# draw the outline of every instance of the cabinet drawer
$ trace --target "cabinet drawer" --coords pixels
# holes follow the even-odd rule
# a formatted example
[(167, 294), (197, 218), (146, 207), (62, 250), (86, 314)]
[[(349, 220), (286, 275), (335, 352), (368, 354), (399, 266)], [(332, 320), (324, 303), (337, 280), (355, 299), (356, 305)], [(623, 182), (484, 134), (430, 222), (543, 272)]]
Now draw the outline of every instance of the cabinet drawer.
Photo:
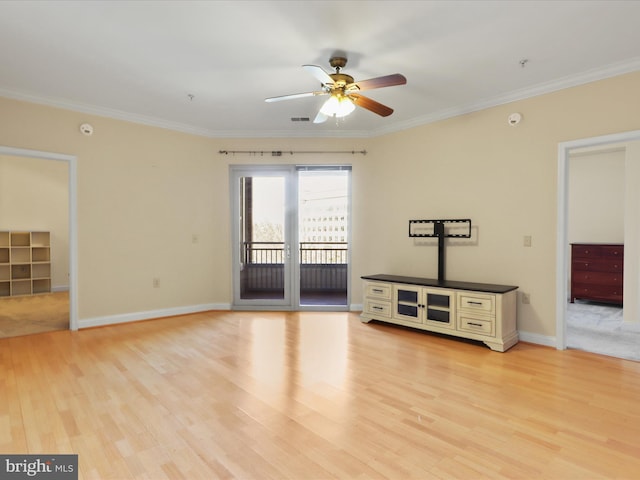
[(601, 251), (602, 247), (598, 245), (572, 245), (572, 258), (587, 258), (585, 259), (595, 258), (601, 256)]
[(463, 309), (481, 312), (484, 314), (495, 314), (495, 295), (486, 295), (482, 294), (461, 292), (457, 294), (458, 300), (458, 308)]
[(623, 258), (624, 254), (624, 245), (613, 245), (611, 246), (601, 246), (601, 252), (602, 256), (607, 257), (614, 257)]
[(371, 301), (373, 300), (366, 300), (364, 309), (365, 313), (371, 315), (375, 317), (386, 318), (391, 318), (391, 305), (390, 303)]
[(595, 259), (591, 260), (583, 259), (572, 260), (572, 270), (577, 271), (604, 272), (618, 272), (622, 273), (624, 269), (623, 258), (616, 259), (612, 258), (607, 260), (603, 259)]
[(370, 298), (374, 298), (387, 300), (391, 300), (392, 292), (392, 287), (390, 284), (382, 283), (371, 283), (367, 282), (365, 285), (365, 296)]
[(458, 320), (458, 328), (463, 331), (475, 333), (490, 336), (494, 336), (495, 334), (494, 330), (495, 320), (483, 318), (478, 318), (461, 314)]
[(622, 288), (623, 284), (623, 275), (618, 273), (613, 273), (593, 271), (575, 271), (572, 276), (572, 283), (578, 284), (612, 286)]
[(623, 286), (594, 285), (584, 284), (573, 284), (571, 290), (571, 294), (573, 298), (594, 299), (607, 300), (619, 302), (621, 303), (623, 295)]

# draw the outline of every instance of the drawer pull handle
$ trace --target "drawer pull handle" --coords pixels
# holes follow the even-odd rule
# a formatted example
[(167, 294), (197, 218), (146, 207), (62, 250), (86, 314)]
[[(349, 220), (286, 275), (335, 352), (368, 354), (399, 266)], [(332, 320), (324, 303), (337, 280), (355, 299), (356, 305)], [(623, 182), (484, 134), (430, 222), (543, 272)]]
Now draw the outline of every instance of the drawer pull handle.
[(481, 327), (484, 325), (477, 323), (472, 322), (468, 322), (467, 321), (468, 325), (477, 327)]
[(373, 289), (371, 290), (375, 293), (383, 293), (383, 290), (381, 289)]
[(480, 305), (484, 304), (482, 302), (468, 301), (467, 303), (471, 305)]
[(383, 310), (383, 307), (377, 306), (376, 306), (371, 307), (375, 310)]

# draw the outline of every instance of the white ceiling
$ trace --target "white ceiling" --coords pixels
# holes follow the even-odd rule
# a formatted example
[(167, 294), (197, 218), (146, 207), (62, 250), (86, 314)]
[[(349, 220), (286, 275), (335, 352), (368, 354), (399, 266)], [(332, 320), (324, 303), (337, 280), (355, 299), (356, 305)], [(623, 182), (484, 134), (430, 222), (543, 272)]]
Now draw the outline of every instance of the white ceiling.
[[(328, 136), (367, 137), (403, 129), (506, 102), (640, 69), (640, 1), (567, 1), (268, 1), (12, 1), (0, 0), (0, 95), (215, 137), (277, 137)], [(385, 119), (361, 108), (340, 122), (311, 123), (325, 98), (313, 97), (265, 104), (266, 97), (318, 90), (319, 83), (300, 67), (304, 64), (316, 64), (331, 72), (328, 61), (334, 52), (342, 52), (349, 60), (343, 72), (354, 76), (356, 81), (399, 72), (407, 77), (407, 85), (366, 91), (365, 95), (396, 110)], [(292, 122), (291, 117), (310, 117), (310, 122)]]

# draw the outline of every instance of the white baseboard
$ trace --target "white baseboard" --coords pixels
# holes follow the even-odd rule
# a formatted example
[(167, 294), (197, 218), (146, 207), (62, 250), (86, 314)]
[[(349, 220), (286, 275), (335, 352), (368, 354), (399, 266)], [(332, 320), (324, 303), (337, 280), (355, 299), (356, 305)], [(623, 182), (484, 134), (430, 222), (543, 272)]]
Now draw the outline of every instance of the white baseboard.
[[(79, 329), (118, 324), (186, 314), (197, 313), (208, 311), (231, 311), (231, 304), (202, 304), (197, 305), (178, 307), (141, 312), (113, 315), (79, 320)], [(557, 338), (523, 331), (518, 331), (520, 341), (556, 348), (556, 339)], [(358, 304), (351, 304), (349, 310), (353, 312), (362, 312), (362, 305)]]
[(158, 318), (217, 310), (231, 310), (230, 304), (202, 304), (197, 305), (178, 307), (141, 312), (113, 315), (79, 320), (78, 324), (79, 329), (86, 328), (118, 324)]
[(556, 341), (556, 337), (547, 336), (528, 332), (518, 331), (519, 339), (524, 342), (547, 346), (556, 348), (557, 344)]
[(51, 288), (51, 292), (64, 292), (69, 291), (69, 286), (67, 285), (64, 285), (60, 286), (52, 286)]

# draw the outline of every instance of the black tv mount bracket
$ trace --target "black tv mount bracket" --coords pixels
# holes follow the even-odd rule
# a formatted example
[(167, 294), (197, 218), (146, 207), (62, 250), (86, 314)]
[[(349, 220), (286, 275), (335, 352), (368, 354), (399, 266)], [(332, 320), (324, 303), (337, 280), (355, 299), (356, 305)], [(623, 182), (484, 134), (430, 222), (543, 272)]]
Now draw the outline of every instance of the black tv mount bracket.
[[(409, 220), (409, 237), (430, 238), (438, 238), (438, 281), (443, 282), (445, 277), (444, 273), (445, 267), (444, 242), (444, 238), (471, 238), (471, 219), (440, 219), (438, 220)], [(464, 233), (453, 233), (451, 230), (455, 230), (458, 232), (460, 228), (465, 228)], [(450, 226), (449, 232), (445, 231), (445, 225)]]

